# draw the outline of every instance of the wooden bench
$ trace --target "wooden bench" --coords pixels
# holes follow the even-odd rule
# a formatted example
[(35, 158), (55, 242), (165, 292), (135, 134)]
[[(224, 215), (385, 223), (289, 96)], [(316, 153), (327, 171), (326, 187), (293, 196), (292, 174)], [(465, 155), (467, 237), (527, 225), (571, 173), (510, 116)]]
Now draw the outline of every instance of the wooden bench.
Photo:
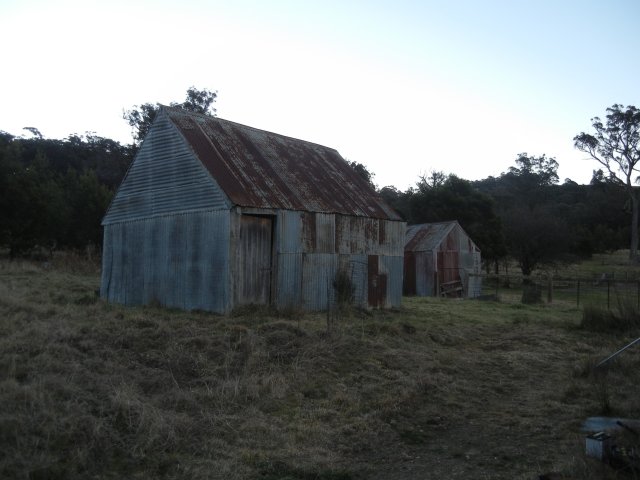
[(455, 281), (447, 282), (440, 284), (440, 296), (445, 297), (458, 297), (462, 296), (463, 288), (462, 283), (459, 279)]

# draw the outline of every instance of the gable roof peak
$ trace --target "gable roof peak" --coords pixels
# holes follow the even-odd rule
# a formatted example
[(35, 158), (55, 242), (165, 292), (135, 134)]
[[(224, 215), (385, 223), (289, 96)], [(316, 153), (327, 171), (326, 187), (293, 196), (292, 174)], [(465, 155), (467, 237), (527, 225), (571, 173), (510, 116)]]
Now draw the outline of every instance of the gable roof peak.
[(199, 160), (234, 204), (245, 207), (297, 210), (371, 217), (401, 221), (400, 217), (357, 172), (353, 170), (335, 149), (203, 114), (188, 111), (181, 108), (162, 106), (162, 110), (182, 135)]

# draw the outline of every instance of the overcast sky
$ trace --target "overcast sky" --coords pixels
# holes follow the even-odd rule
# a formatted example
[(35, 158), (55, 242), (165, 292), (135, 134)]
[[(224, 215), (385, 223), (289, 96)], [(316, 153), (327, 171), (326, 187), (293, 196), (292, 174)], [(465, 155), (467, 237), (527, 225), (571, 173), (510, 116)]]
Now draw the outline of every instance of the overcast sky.
[(473, 180), (506, 172), (520, 152), (555, 157), (560, 165), (560, 177), (587, 184), (598, 165), (573, 148), (573, 136), (590, 129), (592, 116), (606, 116), (606, 108), (615, 103), (640, 106), (640, 0), (586, 0), (332, 1), (135, 1), (0, 0), (0, 44), (2, 48), (2, 72), (0, 76), (0, 129), (16, 135), (28, 135), (22, 127), (37, 127), (48, 139), (89, 132), (130, 144), (131, 132), (122, 117), (123, 110), (140, 103), (183, 101), (188, 86), (218, 90), (217, 108), (219, 117), (332, 147), (348, 159), (363, 163), (375, 174), (378, 186), (393, 185), (402, 190), (414, 184), (420, 175), (436, 170)]

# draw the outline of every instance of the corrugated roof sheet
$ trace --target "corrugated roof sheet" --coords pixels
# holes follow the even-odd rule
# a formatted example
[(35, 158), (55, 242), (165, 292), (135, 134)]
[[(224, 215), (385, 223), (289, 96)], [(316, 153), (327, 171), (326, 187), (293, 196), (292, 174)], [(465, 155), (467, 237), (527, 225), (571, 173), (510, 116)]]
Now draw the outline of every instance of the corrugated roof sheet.
[(398, 214), (381, 199), (377, 194), (346, 162), (336, 150), (324, 146), (253, 128), (218, 118), (194, 113), (177, 108), (163, 107), (163, 110), (185, 138), (199, 159), (235, 205), (248, 207), (284, 209), (371, 217), (395, 220), (401, 220)]
[(431, 251), (437, 248), (438, 246), (454, 227), (459, 226), (458, 221), (431, 223), (408, 226), (405, 237), (405, 251)]

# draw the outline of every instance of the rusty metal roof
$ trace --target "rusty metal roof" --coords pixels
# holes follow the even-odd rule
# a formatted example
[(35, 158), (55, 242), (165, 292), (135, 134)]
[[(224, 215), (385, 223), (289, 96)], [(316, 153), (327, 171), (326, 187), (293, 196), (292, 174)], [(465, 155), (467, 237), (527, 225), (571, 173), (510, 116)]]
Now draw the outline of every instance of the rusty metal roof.
[(450, 221), (448, 222), (428, 223), (408, 226), (405, 237), (405, 251), (434, 251), (454, 228), (459, 227), (462, 229), (457, 221)]
[(341, 214), (396, 220), (401, 220), (398, 214), (380, 198), (373, 188), (351, 168), (335, 149), (250, 127), (215, 117), (193, 113), (177, 108), (163, 107), (163, 111), (178, 129), (199, 159), (234, 204), (247, 207), (282, 209)]

